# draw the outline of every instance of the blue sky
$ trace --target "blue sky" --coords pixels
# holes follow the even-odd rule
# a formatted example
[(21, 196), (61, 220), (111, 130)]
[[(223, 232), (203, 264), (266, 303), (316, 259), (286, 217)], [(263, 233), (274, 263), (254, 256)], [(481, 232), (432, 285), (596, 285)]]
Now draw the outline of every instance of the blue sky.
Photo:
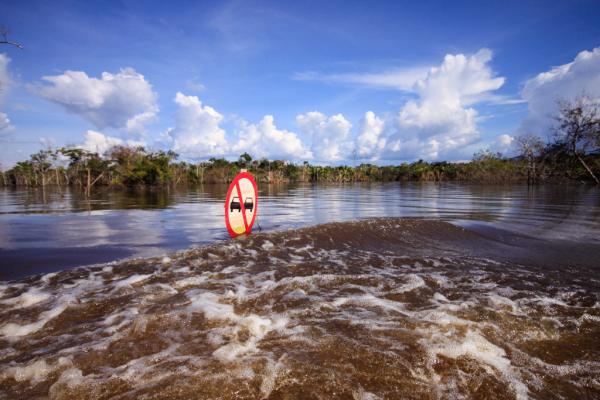
[(9, 1), (3, 3), (0, 23), (10, 28), (10, 39), (24, 43), (25, 50), (1, 46), (3, 90), (0, 96), (0, 160), (6, 167), (45, 146), (78, 145), (101, 151), (113, 144), (143, 144), (150, 149), (171, 148), (190, 160), (219, 156), (234, 157), (244, 151), (262, 157), (335, 164), (352, 162), (356, 159), (386, 164), (423, 158), (433, 160), (464, 160), (483, 147), (510, 153), (512, 137), (528, 129), (546, 138), (554, 100), (585, 91), (600, 96), (600, 5), (597, 1), (543, 2), (319, 2), (161, 2), (139, 1), (107, 2), (43, 2)]

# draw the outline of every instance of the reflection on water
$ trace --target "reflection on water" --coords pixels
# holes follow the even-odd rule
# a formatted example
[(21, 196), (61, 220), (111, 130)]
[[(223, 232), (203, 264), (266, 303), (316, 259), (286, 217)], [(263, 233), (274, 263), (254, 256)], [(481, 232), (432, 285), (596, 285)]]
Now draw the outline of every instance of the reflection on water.
[[(223, 185), (208, 186), (180, 189), (99, 190), (88, 200), (76, 190), (49, 188), (45, 190), (20, 190), (4, 189), (0, 192), (0, 273), (4, 279), (129, 257), (138, 257), (162, 254), (169, 251), (228, 238), (223, 219), (223, 203), (227, 187)], [(537, 238), (562, 239), (597, 244), (600, 236), (600, 192), (595, 188), (580, 186), (489, 186), (450, 184), (377, 184), (373, 183), (337, 186), (297, 186), (261, 185), (256, 228), (269, 231), (313, 225), (325, 222), (388, 216), (433, 218), (469, 225), (487, 226)]]

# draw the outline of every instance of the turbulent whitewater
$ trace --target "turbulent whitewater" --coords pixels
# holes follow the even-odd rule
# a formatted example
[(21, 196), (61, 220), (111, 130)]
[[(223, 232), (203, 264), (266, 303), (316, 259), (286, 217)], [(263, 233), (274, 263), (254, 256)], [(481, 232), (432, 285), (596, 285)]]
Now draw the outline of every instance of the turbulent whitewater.
[(448, 398), (600, 398), (600, 284), (598, 268), (573, 265), (532, 265), (489, 255), (497, 243), (471, 231), (444, 222), (409, 219), (374, 219), (354, 222), (334, 223), (284, 232), (254, 235), (160, 258), (129, 261), (36, 276), (24, 280), (0, 283), (0, 398), (102, 399), (295, 398), (333, 399)]

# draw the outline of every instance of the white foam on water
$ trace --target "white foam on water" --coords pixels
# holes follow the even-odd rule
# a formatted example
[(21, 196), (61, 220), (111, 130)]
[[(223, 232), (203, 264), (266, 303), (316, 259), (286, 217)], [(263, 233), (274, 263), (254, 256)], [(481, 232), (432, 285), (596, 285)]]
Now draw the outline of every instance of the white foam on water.
[(155, 283), (153, 284), (143, 285), (143, 292), (148, 295), (144, 300), (151, 302), (155, 300), (173, 295), (179, 292), (169, 284), (161, 283)]
[(410, 315), (415, 318), (423, 322), (433, 323), (442, 326), (467, 326), (474, 323), (471, 321), (457, 316), (452, 313), (456, 311), (461, 307), (450, 304), (443, 304), (434, 309), (410, 312)]
[[(106, 317), (102, 323), (104, 325), (108, 327), (103, 330), (107, 333), (112, 334), (119, 331), (123, 328), (130, 325), (137, 317), (140, 313), (137, 307), (129, 307), (129, 308), (115, 312)], [(117, 320), (119, 321), (117, 324)]]
[(435, 301), (442, 302), (449, 302), (449, 301), (445, 296), (440, 293), (436, 292), (435, 294), (434, 292), (433, 298)]
[[(463, 337), (459, 334), (451, 334), (439, 332), (429, 332), (429, 337), (419, 341), (434, 360), (440, 355), (450, 358), (456, 359), (460, 357), (467, 357), (475, 360), (483, 364), (494, 368), (511, 386), (517, 399), (528, 399), (528, 388), (523, 382), (517, 369), (512, 366), (504, 349), (493, 344), (478, 332), (469, 329)], [(489, 368), (488, 372), (493, 373)]]
[(249, 353), (253, 353), (257, 351), (257, 343), (264, 338), (265, 335), (272, 331), (283, 330), (288, 322), (287, 318), (275, 315), (272, 319), (268, 318), (263, 318), (252, 314), (247, 316), (242, 317), (235, 315), (234, 321), (237, 325), (232, 328), (232, 331), (236, 333), (244, 328), (249, 332), (250, 336), (244, 343), (232, 342), (225, 345), (214, 351), (213, 355), (222, 362), (231, 362), (240, 356)]
[(236, 360), (239, 356), (247, 353), (256, 351), (256, 342), (252, 340), (249, 340), (244, 343), (231, 342), (219, 348), (212, 353), (214, 357), (223, 363), (230, 363)]
[(298, 253), (301, 252), (308, 252), (313, 249), (314, 249), (314, 246), (308, 244), (302, 247), (295, 248), (292, 250)]
[(256, 250), (252, 249), (247, 249), (244, 251), (252, 257), (252, 258), (256, 258), (258, 254), (258, 252)]
[(354, 400), (378, 400), (381, 398), (373, 393), (366, 391), (361, 387), (357, 388), (359, 389), (353, 390), (352, 395)]
[(48, 284), (53, 277), (57, 276), (57, 273), (50, 273), (43, 275), (41, 278), (42, 282), (45, 282), (43, 283)]
[(31, 363), (23, 367), (11, 367), (2, 373), (3, 377), (11, 377), (18, 382), (29, 381), (38, 382), (43, 380), (53, 369), (42, 359)]
[(235, 299), (239, 301), (242, 301), (247, 298), (248, 292), (248, 288), (242, 284), (237, 284), (235, 290), (229, 290), (225, 293), (224, 297), (231, 299)]
[(221, 298), (216, 294), (209, 292), (203, 292), (196, 290), (191, 290), (186, 293), (191, 302), (187, 309), (193, 312), (202, 312), (207, 319), (230, 322), (232, 325), (213, 333), (212, 341), (217, 343), (226, 341), (223, 338), (227, 332), (235, 335), (242, 330), (249, 332), (249, 337), (242, 343), (236, 341), (232, 341), (220, 347), (213, 352), (214, 357), (225, 363), (234, 361), (238, 357), (247, 353), (254, 353), (257, 349), (256, 344), (268, 333), (275, 330), (282, 330), (288, 324), (288, 319), (282, 316), (275, 315), (271, 318), (266, 318), (253, 314), (243, 316), (237, 314), (231, 304), (225, 304), (220, 302)]
[(51, 296), (49, 293), (42, 291), (36, 287), (32, 287), (18, 296), (6, 299), (0, 300), (0, 304), (11, 305), (14, 309), (25, 308), (47, 300)]
[(305, 298), (307, 295), (306, 291), (302, 290), (304, 289), (295, 289), (294, 290), (287, 293), (282, 297), (285, 299), (296, 299)]
[(537, 297), (527, 299), (522, 301), (529, 303), (534, 303), (539, 304), (543, 306), (556, 306), (567, 307), (569, 306), (565, 302), (558, 299), (545, 296), (535, 296)]
[(439, 273), (434, 273), (428, 272), (428, 277), (432, 280), (441, 288), (447, 288), (454, 287), (454, 285), (452, 281), (447, 277)]
[(0, 335), (7, 337), (15, 337), (28, 335), (36, 332), (43, 328), (45, 324), (62, 313), (68, 306), (71, 300), (58, 301), (58, 304), (49, 310), (39, 314), (40, 318), (35, 322), (27, 324), (8, 323), (1, 327), (0, 328)]
[[(600, 371), (600, 363), (578, 361), (561, 365), (548, 364), (512, 347), (511, 342), (559, 339), (551, 335), (560, 329), (575, 332), (574, 324), (598, 324), (600, 320), (595, 309), (575, 309), (567, 304), (577, 303), (577, 291), (566, 288), (553, 302), (550, 289), (533, 287), (518, 291), (480, 265), (472, 267), (468, 260), (430, 259), (419, 262), (407, 257), (366, 252), (349, 257), (342, 251), (315, 250), (313, 255), (307, 253), (312, 246), (288, 250), (288, 256), (270, 258), (272, 264), (262, 261), (269, 256), (235, 243), (226, 249), (240, 259), (232, 263), (222, 250), (201, 259), (186, 259), (184, 268), (176, 255), (165, 268), (158, 258), (148, 262), (161, 272), (134, 275), (118, 266), (91, 269), (83, 279), (81, 273), (38, 280), (29, 287), (10, 284), (12, 298), (0, 300), (2, 311), (35, 306), (17, 315), (43, 310), (30, 324), (17, 325), (13, 320), (0, 328), (12, 348), (0, 350), (2, 379), (18, 376), (21, 382), (39, 382), (60, 376), (49, 391), (51, 397), (75, 387), (95, 397), (114, 376), (126, 380), (133, 390), (123, 396), (136, 395), (135, 391), (176, 375), (181, 379), (202, 377), (208, 382), (251, 385), (265, 399), (279, 389), (278, 383), (298, 379), (287, 365), (285, 353), (323, 350), (324, 340), (336, 338), (342, 352), (349, 341), (352, 352), (355, 343), (372, 356), (379, 354), (392, 357), (407, 367), (416, 384), (434, 395), (437, 386), (440, 398), (468, 397), (464, 383), (472, 376), (458, 367), (437, 376), (434, 366), (442, 358), (467, 360), (502, 382), (519, 399), (526, 398), (536, 383), (544, 387), (543, 374), (561, 378), (570, 385), (588, 388), (591, 383), (585, 371)], [(52, 342), (47, 351), (52, 356), (75, 357), (90, 351), (108, 351), (113, 343), (131, 345), (132, 349), (119, 366), (102, 365), (93, 373), (81, 374), (90, 367), (73, 364), (59, 365), (55, 358), (23, 357), (23, 349), (47, 339), (32, 335), (70, 306), (85, 308), (91, 305), (93, 318), (85, 323), (86, 331), (81, 335), (79, 321), (48, 332)], [(355, 399), (374, 399), (388, 397), (377, 391), (370, 393), (359, 386), (351, 393)], [(140, 338), (148, 339), (156, 348), (155, 353), (136, 358)], [(348, 364), (334, 373), (351, 374), (360, 367)], [(407, 351), (419, 347), (419, 360), (407, 360)], [(266, 240), (263, 250), (271, 250), (276, 246)], [(19, 358), (29, 360), (22, 365), (11, 361)], [(562, 313), (567, 306), (575, 315)], [(299, 266), (298, 275), (289, 272)], [(96, 318), (97, 309), (105, 313)], [(55, 294), (69, 293), (69, 298)]]
[(126, 287), (127, 286), (131, 286), (148, 279), (154, 274), (135, 274), (130, 276), (115, 283), (115, 287), (118, 288)]
[(224, 304), (219, 301), (219, 296), (213, 293), (209, 292), (194, 290), (186, 292), (187, 297), (192, 301), (188, 307), (189, 310), (204, 313), (205, 317), (209, 319), (224, 320), (238, 316), (234, 313), (232, 304)]
[(413, 274), (408, 274), (406, 283), (394, 289), (393, 292), (398, 293), (402, 293), (409, 292), (421, 287), (426, 286), (425, 282), (419, 275)]
[(208, 281), (208, 277), (204, 275), (201, 276), (193, 276), (178, 280), (174, 282), (174, 287), (178, 289), (179, 289), (191, 286), (199, 286)]
[[(158, 371), (152, 367), (164, 360), (172, 360), (176, 359), (175, 355), (178, 345), (172, 345), (161, 351), (150, 355), (130, 360), (126, 363), (115, 368), (113, 373), (117, 374), (122, 379), (128, 381), (133, 384), (148, 383), (158, 381), (170, 375), (171, 371), (168, 370)], [(182, 359), (188, 359), (188, 357), (182, 357)]]
[(337, 308), (348, 304), (358, 306), (375, 307), (383, 309), (387, 311), (392, 311), (406, 315), (406, 309), (403, 303), (377, 297), (371, 294), (345, 297), (340, 297), (327, 304)]
[(20, 382), (29, 381), (34, 384), (43, 381), (47, 376), (49, 374), (57, 369), (72, 365), (71, 359), (64, 357), (60, 357), (55, 364), (49, 364), (43, 359), (36, 360), (24, 366), (11, 366), (3, 370), (0, 374), (3, 378), (13, 378), (15, 381)]
[(582, 322), (599, 323), (600, 321), (600, 316), (596, 315), (592, 315), (587, 313), (583, 313), (577, 320), (579, 326)]
[(262, 244), (261, 248), (264, 250), (268, 251), (274, 248), (274, 244), (271, 242), (267, 240)]
[(274, 363), (271, 359), (268, 359), (264, 374), (261, 382), (260, 389), (261, 399), (267, 399), (276, 387), (276, 381), (281, 372), (285, 369), (284, 362), (286, 357), (284, 354), (278, 361)]
[(520, 315), (525, 315), (521, 310), (521, 309), (517, 303), (509, 298), (500, 295), (492, 292), (492, 293), (487, 294), (487, 298), (490, 302), (494, 308), (502, 307), (506, 307), (510, 309), (512, 313)]
[[(82, 385), (87, 382), (83, 376), (82, 371), (76, 368), (69, 368), (62, 372), (62, 373), (58, 380), (51, 386), (49, 390), (50, 398), (57, 398), (64, 389), (62, 388), (66, 387), (71, 389)], [(88, 394), (90, 391), (88, 388)]]

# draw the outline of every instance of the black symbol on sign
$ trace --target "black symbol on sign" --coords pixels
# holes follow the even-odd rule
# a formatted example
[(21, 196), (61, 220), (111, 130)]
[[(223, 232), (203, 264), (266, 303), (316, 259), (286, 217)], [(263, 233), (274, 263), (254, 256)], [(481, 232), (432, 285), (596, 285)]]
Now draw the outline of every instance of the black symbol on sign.
[(241, 211), (241, 206), (239, 200), (240, 199), (236, 196), (234, 196), (230, 204), (230, 212), (233, 212), (234, 209), (236, 209), (239, 211)]
[(253, 211), (253, 198), (251, 197), (247, 197), (244, 202), (244, 206), (245, 210), (247, 210), (251, 212)]
[[(233, 210), (237, 210), (241, 212), (241, 205), (238, 197), (234, 196), (230, 204), (230, 212), (233, 212)], [(244, 202), (244, 206), (245, 210), (252, 212), (254, 206), (252, 197), (247, 197)]]

